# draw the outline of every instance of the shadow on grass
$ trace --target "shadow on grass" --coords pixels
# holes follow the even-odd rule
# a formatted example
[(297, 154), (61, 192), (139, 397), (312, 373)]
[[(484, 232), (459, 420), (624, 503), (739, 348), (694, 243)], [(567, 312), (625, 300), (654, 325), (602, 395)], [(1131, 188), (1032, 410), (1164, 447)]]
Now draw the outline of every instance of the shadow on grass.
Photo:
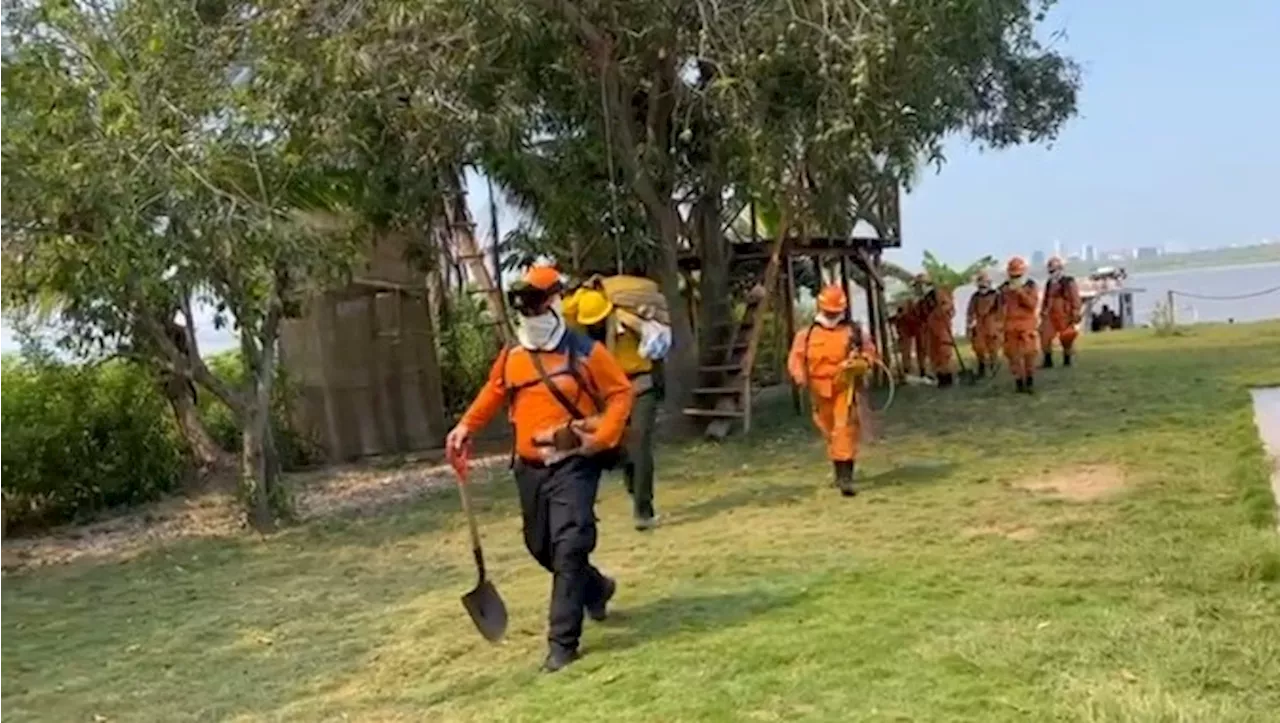
[[(585, 661), (569, 669), (568, 675), (593, 669), (598, 656), (616, 653), (679, 635), (695, 636), (716, 632), (742, 624), (758, 616), (799, 604), (804, 596), (799, 593), (780, 594), (757, 590), (741, 590), (736, 592), (677, 595), (636, 606), (613, 609), (607, 621), (599, 624), (589, 623), (583, 646)], [(428, 708), (449, 701), (457, 701), (483, 696), (505, 695), (504, 687), (529, 685), (541, 676), (531, 659), (528, 667), (514, 672), (509, 670), (467, 678), (432, 693), (423, 703)]]
[(943, 461), (935, 462), (918, 461), (901, 464), (891, 469), (875, 474), (864, 477), (859, 480), (859, 485), (867, 489), (884, 488), (912, 484), (918, 484), (939, 482), (948, 477), (957, 466), (954, 462)]
[(773, 507), (799, 504), (812, 495), (815, 490), (821, 486), (820, 481), (808, 484), (784, 484), (759, 487), (744, 487), (714, 498), (700, 501), (674, 511), (668, 521), (664, 521), (664, 526), (676, 526), (701, 522), (733, 509), (743, 507)]
[(737, 625), (757, 616), (795, 605), (804, 597), (799, 593), (780, 594), (754, 590), (743, 590), (734, 592), (680, 595), (659, 599), (636, 607), (622, 608), (612, 612), (604, 625), (607, 632), (603, 640), (589, 646), (592, 652), (616, 652), (676, 635), (712, 632)]

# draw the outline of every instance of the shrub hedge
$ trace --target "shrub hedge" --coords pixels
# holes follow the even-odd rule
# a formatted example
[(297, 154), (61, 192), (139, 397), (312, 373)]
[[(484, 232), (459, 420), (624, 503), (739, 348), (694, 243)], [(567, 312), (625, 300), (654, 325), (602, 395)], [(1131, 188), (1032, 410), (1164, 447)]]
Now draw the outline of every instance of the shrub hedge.
[[(140, 365), (119, 360), (89, 365), (73, 364), (49, 358), (34, 359), (8, 355), (3, 358), (2, 403), (2, 485), (4, 532), (38, 529), (66, 522), (81, 521), (105, 510), (148, 502), (177, 487), (189, 467), (188, 451), (174, 420), (172, 410), (153, 373)], [(316, 444), (299, 434), (289, 422), (290, 383), (282, 372), (276, 383), (272, 410), (273, 430), (281, 465), (286, 470), (307, 466), (318, 458)], [(200, 415), (213, 438), (228, 452), (239, 453), (241, 436), (231, 411), (205, 391), (197, 393)], [(243, 365), (235, 351), (212, 356), (208, 362), (215, 372), (235, 384), (243, 378)]]
[(4, 357), (0, 401), (3, 429), (1, 462), (4, 530), (45, 526), (83, 518), (106, 508), (135, 504), (153, 499), (178, 485), (184, 469), (184, 446), (176, 430), (172, 413), (152, 374), (137, 365), (116, 360), (96, 365), (78, 365), (49, 360)]

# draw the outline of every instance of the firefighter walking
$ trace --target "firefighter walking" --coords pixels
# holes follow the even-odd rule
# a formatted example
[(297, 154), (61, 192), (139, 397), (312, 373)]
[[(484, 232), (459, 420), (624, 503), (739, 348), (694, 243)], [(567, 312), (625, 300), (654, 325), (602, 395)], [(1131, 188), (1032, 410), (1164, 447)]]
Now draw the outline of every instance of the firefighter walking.
[(623, 467), (626, 489), (632, 498), (634, 524), (637, 530), (651, 530), (657, 523), (654, 496), (655, 465), (654, 442), (657, 411), (663, 397), (662, 368), (654, 362), (664, 358), (670, 346), (670, 330), (665, 301), (656, 283), (646, 278), (629, 275), (618, 275), (606, 278), (594, 277), (565, 302), (565, 313), (567, 318), (614, 354), (632, 384), (634, 398), (626, 439), (626, 453)]
[(1000, 296), (1003, 313), (1003, 340), (1004, 352), (1014, 379), (1016, 392), (1031, 394), (1034, 390), (1034, 371), (1037, 348), (1037, 317), (1038, 293), (1035, 283), (1027, 274), (1027, 262), (1020, 257), (1014, 256), (1007, 264), (1007, 279), (1000, 287)]
[(1000, 295), (992, 286), (989, 274), (984, 269), (975, 276), (976, 290), (969, 300), (966, 311), (966, 327), (968, 336), (978, 364), (977, 372), (979, 376), (984, 376), (989, 369), (994, 371), (997, 356), (1000, 350), (1002, 325)]
[(535, 265), (509, 292), (509, 303), (519, 316), (518, 344), (502, 351), (492, 366), (490, 376), (456, 427), (445, 438), (449, 450), (459, 450), (507, 404), (514, 429), (514, 474), (520, 498), (525, 546), (536, 561), (552, 574), (547, 655), (542, 667), (550, 673), (559, 670), (577, 659), (584, 615), (603, 620), (617, 584), (591, 565), (590, 556), (598, 541), (594, 508), (599, 481), (621, 441), (633, 399), (630, 381), (611, 353), (600, 343), (567, 328), (561, 310), (562, 281), (554, 268)]
[(857, 491), (854, 480), (862, 425), (871, 423), (869, 419), (863, 419), (867, 406), (862, 396), (864, 379), (876, 357), (876, 347), (848, 317), (848, 301), (842, 288), (833, 285), (822, 289), (817, 300), (818, 312), (810, 329), (796, 333), (788, 358), (788, 372), (797, 385), (807, 388), (810, 394), (813, 420), (825, 440), (827, 455), (833, 466), (835, 484), (844, 496), (853, 497)]
[(1044, 368), (1051, 368), (1053, 364), (1053, 342), (1056, 337), (1061, 343), (1063, 358), (1063, 366), (1071, 366), (1075, 339), (1078, 335), (1077, 325), (1081, 322), (1081, 301), (1078, 286), (1073, 277), (1065, 275), (1063, 261), (1055, 256), (1047, 262), (1048, 279), (1045, 285), (1041, 309), (1041, 318), (1039, 331)]

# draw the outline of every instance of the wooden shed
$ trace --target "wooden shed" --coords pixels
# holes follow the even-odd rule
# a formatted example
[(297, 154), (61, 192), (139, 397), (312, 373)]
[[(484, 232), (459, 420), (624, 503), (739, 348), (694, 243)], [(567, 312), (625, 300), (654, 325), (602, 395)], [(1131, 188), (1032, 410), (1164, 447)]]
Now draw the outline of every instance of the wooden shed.
[(291, 383), (298, 389), (293, 415), (301, 430), (320, 443), (330, 462), (439, 447), (447, 430), (439, 360), (435, 342), (429, 276), (408, 262), (411, 238), (404, 234), (383, 236), (372, 243), (364, 265), (344, 288), (329, 291), (310, 302), (301, 317), (284, 322), (280, 338), (281, 362)]

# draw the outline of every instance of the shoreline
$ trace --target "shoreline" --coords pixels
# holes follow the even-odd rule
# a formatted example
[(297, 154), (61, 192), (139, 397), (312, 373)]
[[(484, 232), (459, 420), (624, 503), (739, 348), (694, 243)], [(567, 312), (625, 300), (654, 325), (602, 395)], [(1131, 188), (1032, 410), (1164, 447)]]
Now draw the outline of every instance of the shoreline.
[(1137, 276), (1159, 276), (1191, 272), (1215, 272), (1257, 268), (1280, 267), (1280, 260), (1271, 260), (1252, 263), (1244, 263), (1203, 266), (1194, 266), (1196, 265), (1150, 270), (1143, 270), (1131, 271), (1122, 265), (1116, 264), (1120, 268), (1125, 268), (1126, 272), (1130, 277)]

